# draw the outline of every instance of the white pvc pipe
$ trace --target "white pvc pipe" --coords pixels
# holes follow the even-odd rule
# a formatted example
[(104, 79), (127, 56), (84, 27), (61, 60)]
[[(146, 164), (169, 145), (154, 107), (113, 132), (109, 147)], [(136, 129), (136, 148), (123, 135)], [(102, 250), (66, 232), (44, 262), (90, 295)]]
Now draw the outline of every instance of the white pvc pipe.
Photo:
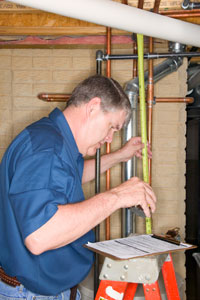
[(200, 26), (190, 23), (157, 14), (133, 7), (109, 0), (12, 0), (9, 2), (12, 2), (31, 7), (45, 11), (50, 12), (69, 17), (86, 21), (113, 28), (124, 30), (133, 33), (139, 33), (144, 35), (189, 45), (200, 47)]

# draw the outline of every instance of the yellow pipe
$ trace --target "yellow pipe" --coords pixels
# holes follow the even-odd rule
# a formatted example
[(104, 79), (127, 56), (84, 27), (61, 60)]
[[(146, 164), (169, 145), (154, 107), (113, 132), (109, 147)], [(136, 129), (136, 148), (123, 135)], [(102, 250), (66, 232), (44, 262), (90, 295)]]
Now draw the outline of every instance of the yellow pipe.
[[(149, 183), (149, 178), (148, 161), (147, 140), (147, 131), (146, 110), (145, 93), (144, 72), (144, 64), (143, 39), (143, 35), (141, 34), (137, 34), (138, 52), (138, 69), (139, 85), (140, 105), (140, 112), (141, 132), (141, 136), (144, 147), (142, 151), (142, 155), (143, 173), (143, 180), (148, 183)], [(152, 230), (151, 229), (151, 218), (146, 218), (146, 232), (147, 234), (151, 234)]]

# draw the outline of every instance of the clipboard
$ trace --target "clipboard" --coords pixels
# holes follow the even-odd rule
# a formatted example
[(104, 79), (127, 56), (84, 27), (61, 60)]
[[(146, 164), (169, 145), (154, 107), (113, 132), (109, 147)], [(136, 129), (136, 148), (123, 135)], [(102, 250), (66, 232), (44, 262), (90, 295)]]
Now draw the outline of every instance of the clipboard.
[(117, 260), (131, 259), (135, 258), (158, 255), (166, 253), (170, 253), (188, 250), (196, 248), (198, 246), (185, 243), (180, 243), (179, 245), (170, 243), (170, 242), (153, 238), (153, 236), (145, 234), (146, 235), (136, 235), (124, 238), (117, 239), (104, 241), (93, 243), (88, 243), (83, 246), (90, 250), (104, 256)]

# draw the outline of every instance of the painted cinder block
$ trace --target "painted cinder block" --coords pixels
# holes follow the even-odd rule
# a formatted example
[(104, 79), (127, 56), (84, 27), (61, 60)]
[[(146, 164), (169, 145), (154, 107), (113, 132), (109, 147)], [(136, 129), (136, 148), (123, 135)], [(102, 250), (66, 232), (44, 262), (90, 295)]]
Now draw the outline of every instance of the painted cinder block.
[(11, 82), (12, 78), (12, 74), (11, 70), (1, 70), (0, 73), (0, 82), (2, 83)]
[(11, 57), (12, 56), (4, 55), (2, 54), (0, 57), (1, 57), (0, 62), (0, 69), (4, 70), (11, 69), (12, 62)]
[(12, 66), (13, 70), (21, 69), (22, 70), (26, 70), (32, 68), (32, 57), (30, 56), (16, 56), (12, 57)]
[(0, 96), (10, 96), (12, 92), (12, 89), (11, 82), (0, 82)]
[(32, 84), (30, 83), (14, 83), (12, 86), (12, 90), (13, 96), (32, 96)]

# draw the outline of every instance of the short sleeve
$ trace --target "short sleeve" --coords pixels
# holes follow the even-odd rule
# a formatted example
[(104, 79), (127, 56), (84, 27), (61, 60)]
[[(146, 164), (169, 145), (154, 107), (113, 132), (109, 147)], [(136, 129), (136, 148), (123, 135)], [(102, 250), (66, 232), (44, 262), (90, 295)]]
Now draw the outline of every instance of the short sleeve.
[(9, 195), (18, 226), (23, 238), (23, 239), (46, 223), (56, 212), (58, 204), (65, 204), (70, 202), (70, 196), (73, 192), (74, 182), (74, 176), (71, 167), (63, 162), (53, 151), (45, 151), (34, 154), (18, 162), (11, 182)]

